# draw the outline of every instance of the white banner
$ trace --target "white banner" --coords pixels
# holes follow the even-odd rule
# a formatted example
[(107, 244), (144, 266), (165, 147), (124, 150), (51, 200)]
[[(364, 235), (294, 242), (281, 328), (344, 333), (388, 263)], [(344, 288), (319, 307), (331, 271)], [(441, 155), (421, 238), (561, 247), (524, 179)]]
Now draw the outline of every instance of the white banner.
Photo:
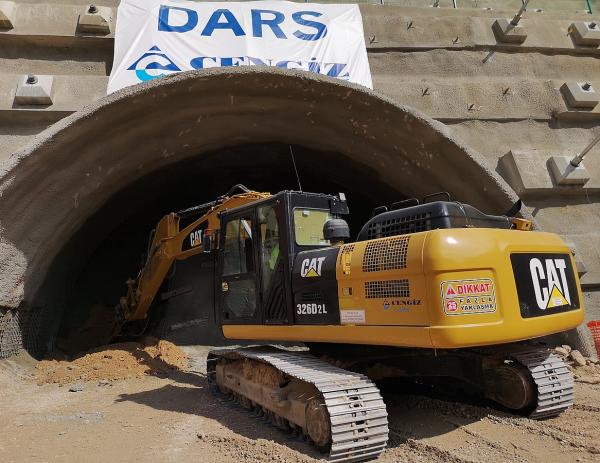
[(114, 62), (108, 86), (108, 93), (142, 82), (166, 75), (187, 70), (234, 66), (270, 66), (289, 69), (298, 69), (350, 81), (372, 88), (372, 83), (365, 45), (361, 13), (357, 5), (300, 3), (281, 1), (229, 2), (193, 2), (169, 0), (122, 0), (118, 8)]

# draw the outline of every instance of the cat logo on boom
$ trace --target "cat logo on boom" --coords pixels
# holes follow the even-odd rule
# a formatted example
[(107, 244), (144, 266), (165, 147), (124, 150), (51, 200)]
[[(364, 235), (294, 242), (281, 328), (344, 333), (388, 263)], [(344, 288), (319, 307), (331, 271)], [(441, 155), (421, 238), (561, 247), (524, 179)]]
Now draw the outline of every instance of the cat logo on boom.
[(301, 266), (300, 273), (302, 278), (311, 277), (320, 277), (322, 270), (322, 265), (326, 257), (317, 257), (315, 258), (308, 258), (303, 260)]
[(194, 247), (198, 246), (202, 244), (202, 235), (203, 231), (201, 230), (191, 231), (189, 238), (190, 238), (190, 247)]
[(565, 270), (567, 266), (564, 258), (546, 259), (532, 258), (530, 261), (530, 271), (532, 279), (536, 301), (540, 310), (543, 310), (571, 305), (571, 299)]

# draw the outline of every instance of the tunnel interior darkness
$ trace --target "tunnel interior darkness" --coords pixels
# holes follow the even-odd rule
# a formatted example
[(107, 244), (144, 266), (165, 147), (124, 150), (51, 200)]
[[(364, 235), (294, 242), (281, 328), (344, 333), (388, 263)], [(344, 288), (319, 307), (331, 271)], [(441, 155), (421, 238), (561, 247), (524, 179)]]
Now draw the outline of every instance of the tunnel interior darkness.
[[(287, 189), (299, 190), (298, 182), (295, 174), (289, 145), (277, 144), (250, 144), (217, 151), (173, 165), (141, 179), (115, 195), (76, 233), (71, 242), (56, 259), (51, 273), (68, 275), (61, 294), (56, 292), (57, 282), (48, 280), (56, 296), (46, 300), (58, 305), (52, 312), (58, 315), (52, 326), (57, 332), (55, 348), (63, 352), (74, 353), (101, 343), (110, 325), (114, 307), (125, 291), (125, 281), (139, 270), (148, 241), (149, 233), (161, 217), (167, 213), (212, 200), (225, 192), (233, 185), (240, 183), (258, 191), (276, 192)], [(339, 153), (318, 151), (300, 146), (292, 146), (303, 191), (335, 194), (343, 191), (348, 199), (351, 213), (346, 219), (351, 227), (352, 237), (356, 235), (375, 207), (403, 199), (403, 194), (393, 190), (380, 181), (376, 172), (368, 167), (348, 159)], [(176, 333), (176, 341), (203, 343), (202, 329), (192, 325), (183, 332)]]

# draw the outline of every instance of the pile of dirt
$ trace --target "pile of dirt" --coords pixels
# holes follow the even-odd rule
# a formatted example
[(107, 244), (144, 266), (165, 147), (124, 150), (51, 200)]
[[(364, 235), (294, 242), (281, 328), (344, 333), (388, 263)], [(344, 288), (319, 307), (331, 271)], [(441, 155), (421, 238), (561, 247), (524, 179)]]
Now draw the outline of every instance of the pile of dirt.
[(106, 380), (111, 381), (148, 375), (163, 376), (174, 370), (187, 370), (189, 366), (189, 360), (186, 354), (179, 348), (170, 342), (153, 338), (145, 338), (142, 343), (130, 342), (112, 344), (91, 350), (73, 359), (61, 359), (56, 356), (39, 362), (36, 367), (36, 379), (38, 384), (55, 383), (63, 385), (78, 381)]

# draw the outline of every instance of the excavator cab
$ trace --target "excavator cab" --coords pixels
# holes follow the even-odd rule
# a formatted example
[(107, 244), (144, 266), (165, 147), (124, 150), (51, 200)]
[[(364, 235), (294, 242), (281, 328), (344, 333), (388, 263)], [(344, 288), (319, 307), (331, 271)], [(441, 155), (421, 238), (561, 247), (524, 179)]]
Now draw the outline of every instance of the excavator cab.
[[(288, 325), (297, 323), (294, 296), (291, 285), (294, 257), (304, 251), (330, 247), (331, 243), (322, 235), (325, 223), (348, 213), (348, 207), (344, 197), (289, 191), (283, 191), (268, 198), (221, 213), (220, 249), (217, 273), (216, 303), (217, 319), (223, 325)], [(322, 272), (319, 260), (313, 266), (307, 265), (306, 272)], [(335, 286), (335, 268), (332, 266), (334, 275), (332, 282)]]

